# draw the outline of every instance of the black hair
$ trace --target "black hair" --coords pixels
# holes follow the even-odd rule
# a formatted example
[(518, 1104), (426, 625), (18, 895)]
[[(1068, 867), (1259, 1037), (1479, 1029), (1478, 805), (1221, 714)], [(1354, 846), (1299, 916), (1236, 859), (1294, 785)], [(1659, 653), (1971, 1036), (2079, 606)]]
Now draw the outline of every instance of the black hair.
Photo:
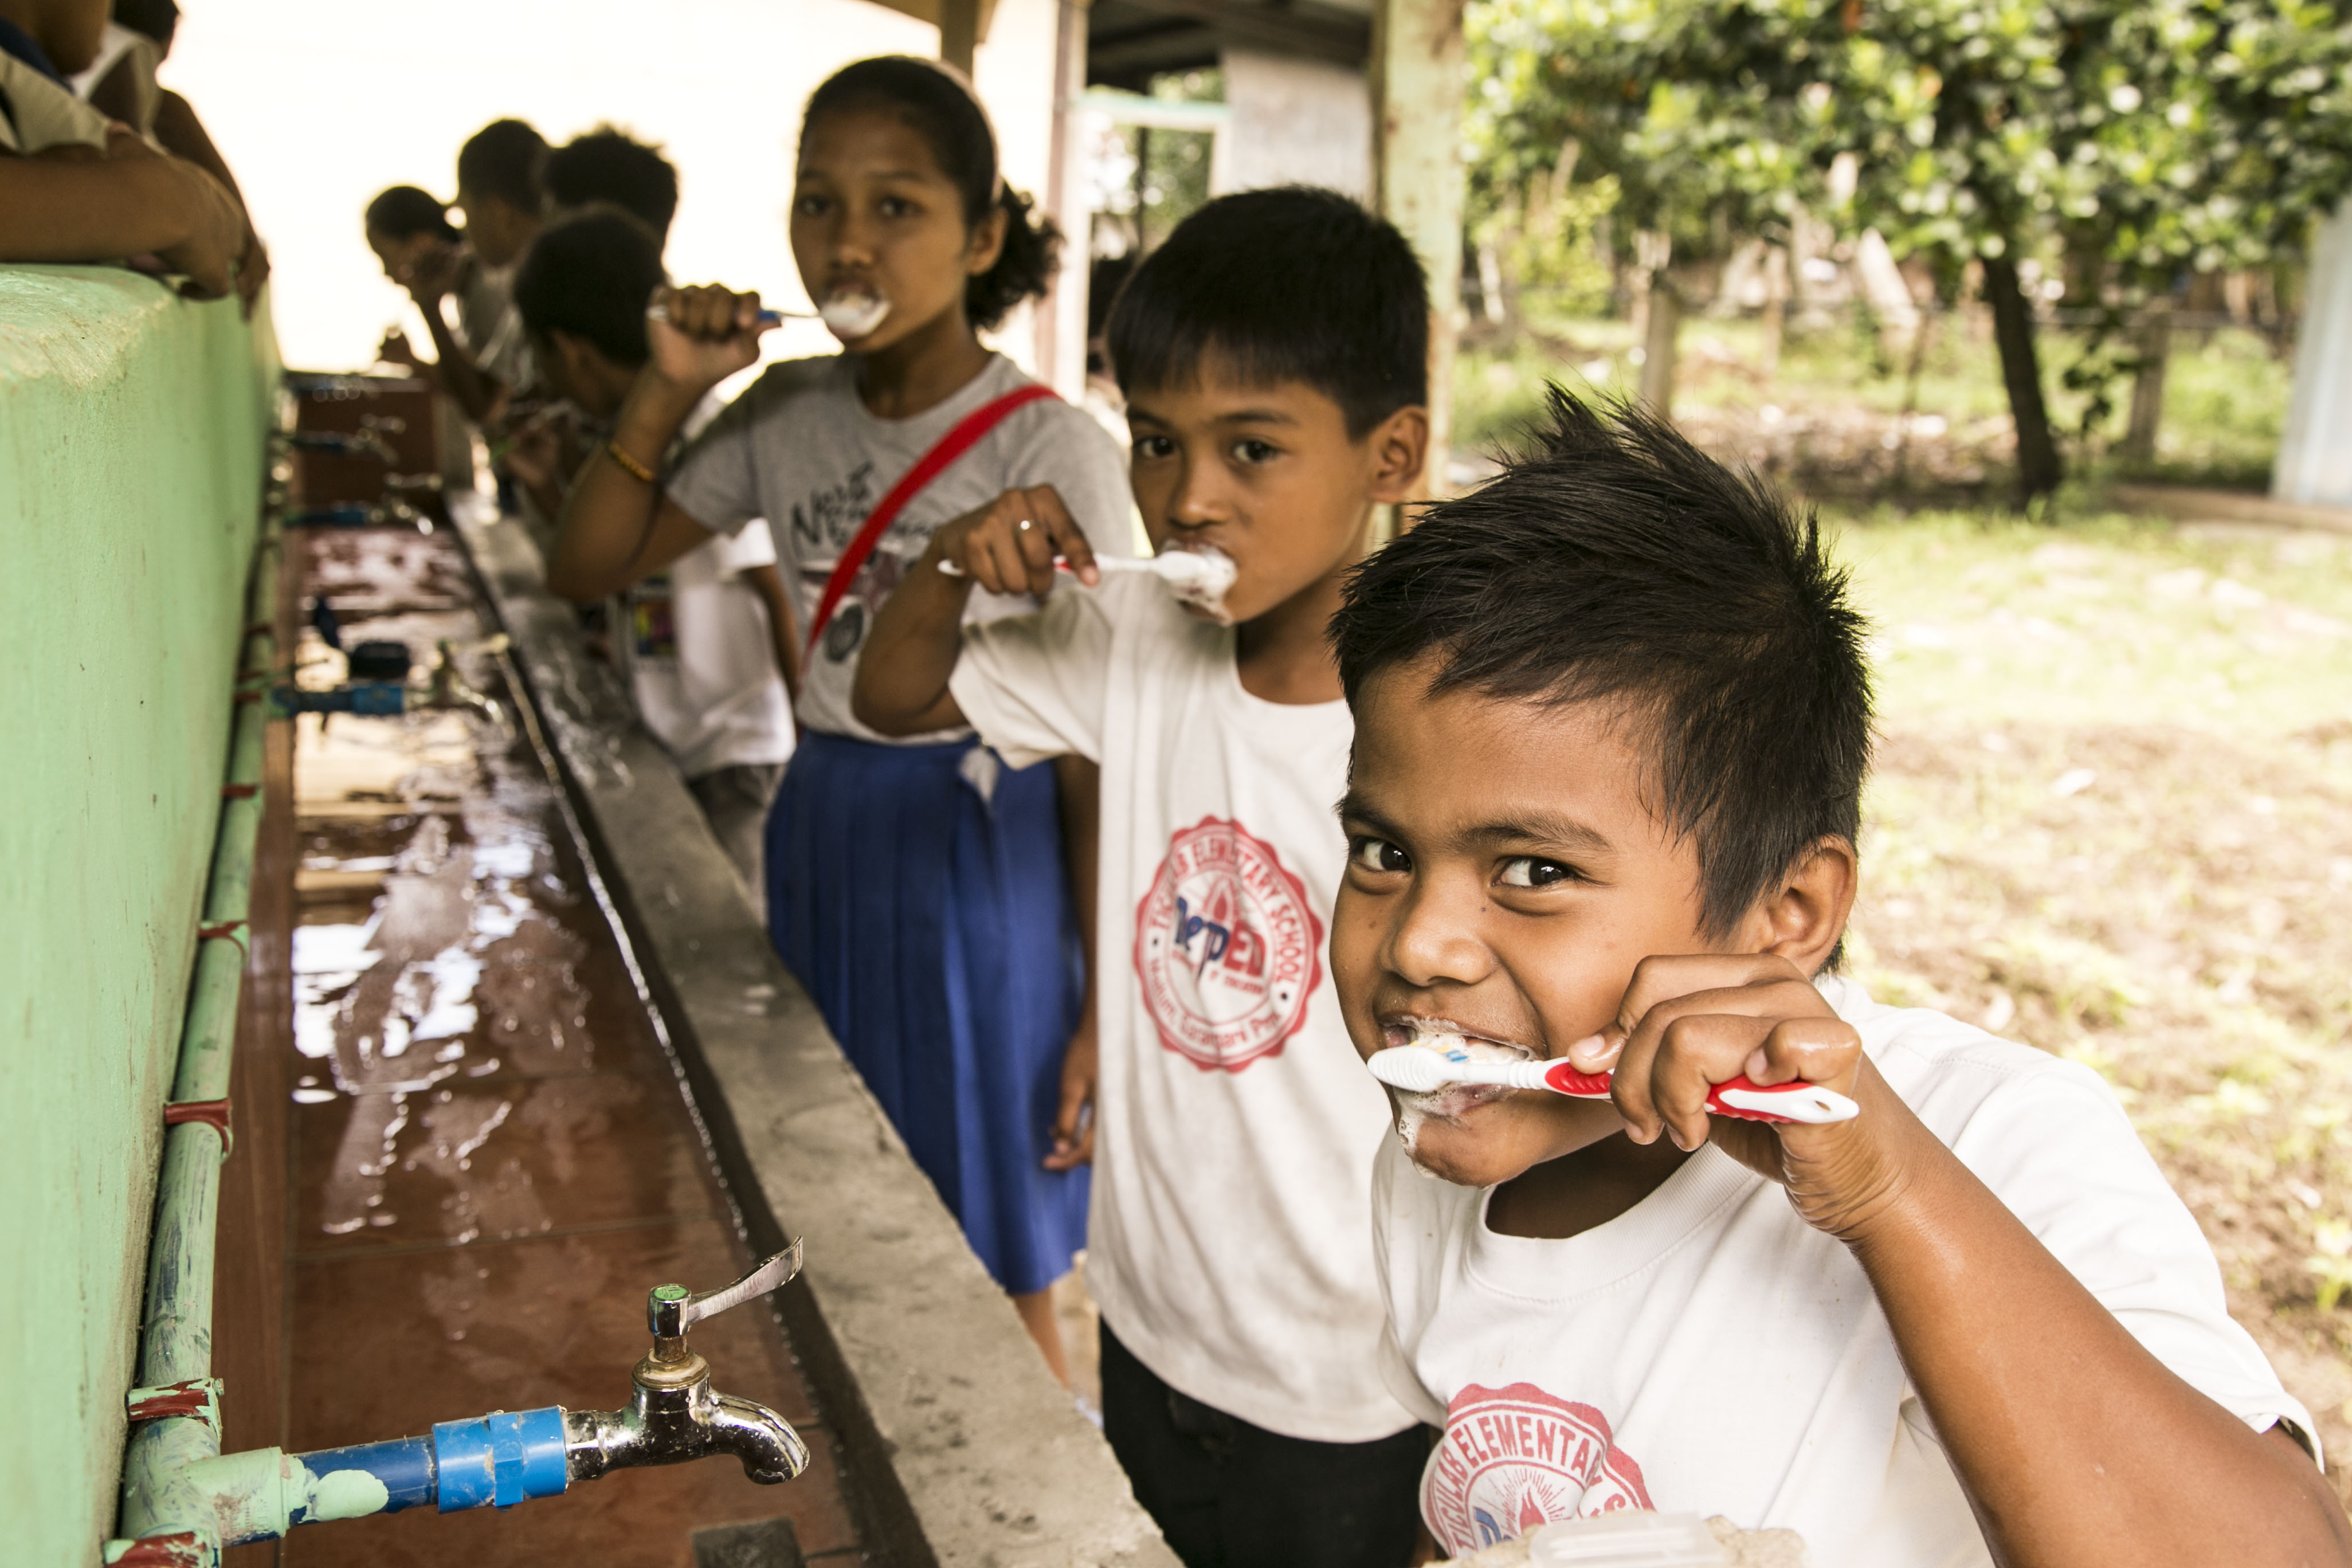
[(824, 113), (874, 108), (895, 114), (923, 137), (940, 170), (960, 191), (966, 226), (974, 227), (994, 208), (1004, 212), (1004, 236), (998, 258), (988, 271), (967, 281), (965, 315), (977, 328), (994, 328), (1022, 300), (1044, 296), (1057, 268), (1062, 235), (1051, 219), (1036, 213), (1030, 199), (1003, 183), (993, 130), (976, 96), (960, 74), (935, 61), (897, 55), (869, 58), (845, 67), (814, 89), (804, 110), (802, 138)]
[(1662, 416), (1620, 401), (1592, 408), (1556, 385), (1533, 447), (1480, 489), (1432, 507), (1415, 527), (1355, 568), (1328, 631), (1351, 706), (1374, 675), (1429, 658), (1428, 695), (1465, 689), (1506, 701), (1621, 703), (1651, 755), (1646, 797), (1698, 849), (1706, 932), (1724, 936), (1824, 837), (1859, 842), (1861, 795), (1870, 759), (1873, 700), (1863, 617), (1852, 603), (1847, 570), (1832, 562), (1817, 524), (1752, 473), (1735, 474), (1694, 447)]
[(380, 193), (369, 203), (364, 215), (365, 227), (396, 239), (405, 239), (419, 234), (427, 234), (454, 244), (462, 238), (461, 231), (448, 220), (446, 205), (416, 186), (397, 184)]
[(110, 11), (113, 21), (149, 38), (168, 53), (181, 12), (174, 0), (114, 0)]
[(1247, 191), (1213, 200), (1188, 217), (1134, 271), (1120, 290), (1108, 323), (1108, 347), (1121, 389), (1190, 384), (1213, 353), (1251, 382), (1300, 381), (1332, 398), (1345, 412), (1349, 437), (1358, 438), (1397, 409), (1426, 403), (1429, 303), (1424, 272), (1405, 238), (1393, 226), (1339, 193), (1305, 186)]
[(583, 337), (617, 364), (635, 368), (649, 358), (645, 316), (652, 292), (665, 282), (660, 237), (641, 219), (617, 205), (598, 203), (550, 225), (536, 236), (519, 268), (512, 285), (512, 300), (529, 332), (542, 337), (559, 329)]
[(459, 152), (457, 167), (460, 191), (499, 197), (529, 216), (540, 214), (544, 203), (543, 182), (548, 146), (539, 132), (526, 122), (509, 118), (493, 121), (467, 141)]
[(551, 203), (559, 209), (578, 209), (596, 202), (610, 202), (635, 215), (658, 236), (667, 237), (677, 205), (679, 192), (678, 172), (656, 146), (639, 142), (619, 128), (607, 124), (599, 126), (547, 154), (543, 182)]

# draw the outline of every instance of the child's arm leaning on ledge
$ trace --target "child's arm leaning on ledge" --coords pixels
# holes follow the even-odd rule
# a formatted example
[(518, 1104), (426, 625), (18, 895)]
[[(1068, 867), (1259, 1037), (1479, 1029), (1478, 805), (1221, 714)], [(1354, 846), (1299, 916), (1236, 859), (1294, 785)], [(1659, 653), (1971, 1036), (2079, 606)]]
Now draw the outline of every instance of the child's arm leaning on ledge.
[[(2352, 1527), (2315, 1466), (2282, 1426), (2259, 1434), (2163, 1365), (1913, 1113), (1862, 1054), (1860, 1037), (1785, 959), (1765, 955), (1653, 959), (1641, 965), (1615, 1026), (1570, 1052), (1584, 1069), (1614, 1063), (1619, 1109), (1637, 1143), (1669, 1134), (1684, 1148), (1706, 1139), (1785, 1185), (1802, 1217), (1850, 1247), (1870, 1278), (1912, 1379), (2002, 1568), (2188, 1568), (2352, 1564)], [(1862, 1102), (1860, 1118), (1831, 1126), (1710, 1121), (1703, 1107), (1707, 1086), (1744, 1069), (1759, 1085), (1804, 1079), (1841, 1089)]]
[(187, 275), (186, 294), (200, 299), (220, 298), (231, 291), (245, 226), (243, 213), (214, 178), (184, 160), (155, 154), (68, 160), (0, 154), (0, 262), (88, 262), (152, 253)]

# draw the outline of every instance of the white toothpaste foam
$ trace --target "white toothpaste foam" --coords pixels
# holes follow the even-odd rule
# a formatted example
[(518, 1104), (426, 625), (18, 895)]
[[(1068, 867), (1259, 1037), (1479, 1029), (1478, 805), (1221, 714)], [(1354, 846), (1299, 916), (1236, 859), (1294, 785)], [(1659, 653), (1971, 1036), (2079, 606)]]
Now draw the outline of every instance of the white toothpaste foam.
[(1154, 566), (1180, 602), (1199, 609), (1222, 626), (1232, 623), (1223, 602), (1238, 575), (1238, 566), (1228, 554), (1213, 546), (1168, 551), (1154, 558)]
[(890, 301), (876, 295), (845, 291), (829, 296), (819, 307), (819, 314), (825, 325), (845, 342), (864, 338), (878, 329), (890, 311)]
[[(1398, 1108), (1397, 1135), (1409, 1155), (1413, 1152), (1421, 1127), (1431, 1118), (1452, 1122), (1475, 1106), (1492, 1101), (1511, 1090), (1498, 1086), (1454, 1083), (1425, 1095), (1391, 1089)], [(1406, 1046), (1425, 1048), (1454, 1060), (1509, 1062), (1532, 1059), (1534, 1053), (1527, 1048), (1478, 1039), (1436, 1024), (1417, 1026)]]

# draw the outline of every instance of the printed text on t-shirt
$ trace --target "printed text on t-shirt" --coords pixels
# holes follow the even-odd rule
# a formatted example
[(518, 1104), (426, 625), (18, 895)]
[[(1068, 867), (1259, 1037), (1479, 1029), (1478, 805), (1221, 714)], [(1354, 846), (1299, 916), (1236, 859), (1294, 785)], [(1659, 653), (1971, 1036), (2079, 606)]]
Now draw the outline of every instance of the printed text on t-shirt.
[(1423, 1514), (1438, 1542), (1452, 1554), (1464, 1554), (1511, 1540), (1544, 1523), (1630, 1509), (1653, 1510), (1639, 1465), (1615, 1446), (1609, 1421), (1593, 1406), (1560, 1400), (1531, 1384), (1517, 1383), (1498, 1390), (1472, 1384), (1462, 1389), (1449, 1405), (1445, 1430), (1423, 1473)]
[(1280, 1050), (1306, 1022), (1308, 1004), (1320, 978), (1321, 924), (1298, 878), (1283, 866), (1275, 848), (1232, 821), (1208, 817), (1173, 836), (1165, 859), (1138, 908), (1134, 960), (1145, 1002), (1164, 1045), (1205, 1070), (1237, 1071)]

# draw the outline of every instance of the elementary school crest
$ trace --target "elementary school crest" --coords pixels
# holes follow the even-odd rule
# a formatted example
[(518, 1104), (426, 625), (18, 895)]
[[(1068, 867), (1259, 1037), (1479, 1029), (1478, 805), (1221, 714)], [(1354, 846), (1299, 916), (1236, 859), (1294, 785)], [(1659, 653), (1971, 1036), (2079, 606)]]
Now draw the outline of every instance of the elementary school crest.
[(1138, 909), (1134, 960), (1145, 1001), (1164, 1045), (1204, 1070), (1240, 1071), (1257, 1059), (1276, 1054), (1303, 1024), (1320, 975), (1321, 928), (1300, 879), (1283, 866), (1275, 849), (1231, 821), (1208, 817), (1172, 837), (1167, 856)]
[(1653, 1509), (1638, 1464), (1615, 1446), (1608, 1420), (1592, 1406), (1561, 1400), (1530, 1384), (1520, 1383), (1497, 1390), (1473, 1384), (1461, 1390), (1449, 1405), (1445, 1430), (1423, 1473), (1423, 1514), (1447, 1552), (1460, 1555), (1515, 1539), (1540, 1524), (1626, 1510)]

